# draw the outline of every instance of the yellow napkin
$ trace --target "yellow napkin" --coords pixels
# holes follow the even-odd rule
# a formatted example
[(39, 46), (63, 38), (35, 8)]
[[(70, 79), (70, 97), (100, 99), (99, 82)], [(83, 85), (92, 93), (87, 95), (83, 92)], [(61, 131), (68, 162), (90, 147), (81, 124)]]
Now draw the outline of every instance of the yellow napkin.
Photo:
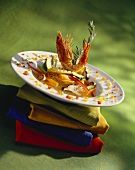
[(100, 107), (92, 107), (79, 105), (63, 102), (62, 102), (58, 100), (54, 99), (51, 97), (38, 91), (32, 87), (28, 85), (23, 85), (19, 90), (17, 96), (24, 99), (36, 104), (45, 105), (50, 107), (51, 108), (57, 113), (57, 111), (60, 113), (70, 117), (83, 123), (89, 125), (93, 126), (97, 125), (98, 122), (100, 118)]
[(31, 103), (30, 105), (32, 109), (28, 117), (32, 120), (35, 121), (44, 123), (51, 124), (63, 127), (77, 129), (83, 130), (87, 130), (97, 134), (102, 134), (106, 133), (109, 128), (109, 126), (107, 122), (101, 113), (100, 114), (100, 119), (96, 126), (92, 126), (88, 125), (85, 124), (70, 118), (66, 117), (63, 115), (56, 113), (53, 112), (47, 109), (35, 104)]

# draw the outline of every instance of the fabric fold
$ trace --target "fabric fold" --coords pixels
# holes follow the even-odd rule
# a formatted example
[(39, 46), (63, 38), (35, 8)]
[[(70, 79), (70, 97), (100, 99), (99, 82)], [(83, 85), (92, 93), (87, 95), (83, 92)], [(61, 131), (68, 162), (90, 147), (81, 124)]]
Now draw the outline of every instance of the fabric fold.
[(60, 140), (59, 138), (56, 138), (45, 133), (43, 133), (24, 124), (19, 121), (16, 121), (16, 142), (27, 144), (30, 144), (36, 146), (40, 146), (49, 148), (54, 149), (59, 149), (59, 150), (72, 152), (81, 153), (97, 154), (101, 152), (104, 144), (102, 140), (97, 136), (95, 136), (92, 140), (90, 145), (88, 146), (79, 146), (74, 144), (67, 141)]
[(33, 103), (51, 107), (55, 112), (60, 112), (60, 113), (70, 117), (83, 123), (89, 125), (93, 126), (97, 125), (98, 122), (100, 118), (100, 107), (93, 107), (78, 105), (73, 104), (69, 103), (62, 102), (52, 98), (53, 97), (47, 96), (47, 95), (40, 92), (33, 88), (26, 84), (20, 88), (17, 95), (19, 97), (29, 101)]
[(45, 133), (47, 133), (51, 135), (62, 139), (65, 140), (69, 141), (78, 145), (80, 145), (89, 146), (93, 137), (93, 135), (91, 132), (83, 130), (72, 129), (60, 127), (58, 126), (46, 124), (34, 121), (29, 119), (28, 116), (28, 115), (30, 111), (30, 107), (28, 102), (22, 99), (16, 98), (16, 99), (13, 104), (10, 108), (8, 112), (8, 116), (25, 124), (38, 129)]
[(96, 126), (92, 126), (88, 125), (85, 124), (70, 118), (60, 114), (56, 114), (56, 113), (49, 110), (44, 107), (42, 107), (38, 105), (31, 103), (30, 105), (32, 110), (31, 111), (28, 117), (30, 119), (39, 122), (44, 123), (51, 124), (63, 127), (71, 128), (75, 129), (86, 130), (93, 132), (93, 133), (102, 134), (106, 133), (109, 128), (109, 126), (107, 122), (101, 113), (100, 114), (100, 119)]

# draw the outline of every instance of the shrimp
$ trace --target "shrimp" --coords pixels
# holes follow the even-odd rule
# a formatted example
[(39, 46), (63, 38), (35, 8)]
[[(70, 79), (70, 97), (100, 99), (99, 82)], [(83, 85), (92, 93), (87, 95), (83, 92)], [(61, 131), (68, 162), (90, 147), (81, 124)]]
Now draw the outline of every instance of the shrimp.
[(65, 67), (64, 63), (65, 64), (67, 64), (67, 66), (71, 67), (72, 65), (72, 57), (73, 59), (72, 54), (72, 50), (70, 45), (72, 41), (73, 40), (69, 37), (71, 36), (67, 36), (66, 40), (63, 39), (62, 36), (61, 32), (59, 31), (57, 35), (56, 44), (57, 51), (59, 60), (61, 63), (64, 69)]
[(90, 48), (90, 44), (88, 42), (84, 41), (83, 52), (81, 57), (78, 63), (74, 65), (72, 62), (73, 58), (73, 56), (72, 49), (70, 45), (72, 41), (71, 37), (69, 36), (64, 40), (62, 37), (62, 36), (61, 32), (58, 32), (56, 41), (56, 45), (58, 56), (59, 59), (63, 68), (67, 70), (76, 72), (80, 74), (82, 74), (84, 71), (86, 67), (86, 64), (88, 60), (88, 55)]

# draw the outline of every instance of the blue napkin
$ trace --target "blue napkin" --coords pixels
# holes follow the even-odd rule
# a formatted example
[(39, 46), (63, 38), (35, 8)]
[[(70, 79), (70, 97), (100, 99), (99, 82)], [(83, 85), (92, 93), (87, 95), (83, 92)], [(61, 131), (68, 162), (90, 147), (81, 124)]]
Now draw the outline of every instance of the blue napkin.
[(18, 97), (17, 96), (15, 100), (13, 103), (8, 112), (8, 116), (23, 123), (32, 127), (40, 130), (41, 131), (62, 139), (74, 143), (78, 145), (89, 146), (93, 138), (93, 134), (90, 132), (82, 130), (79, 130), (67, 128), (57, 126), (43, 123), (37, 122), (29, 119), (28, 116), (31, 110), (30, 106), (30, 102), (25, 100)]

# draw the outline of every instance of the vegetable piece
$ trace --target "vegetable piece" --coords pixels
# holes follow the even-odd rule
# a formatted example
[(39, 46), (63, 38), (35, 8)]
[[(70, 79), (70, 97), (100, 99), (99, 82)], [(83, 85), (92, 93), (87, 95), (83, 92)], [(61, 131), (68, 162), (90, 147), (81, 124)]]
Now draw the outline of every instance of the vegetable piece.
[(54, 80), (50, 78), (47, 78), (45, 82), (46, 83), (48, 83), (46, 84), (54, 88), (58, 87), (59, 83)]
[(87, 91), (89, 91), (86, 85), (84, 84), (78, 79), (71, 75), (68, 75), (71, 80), (75, 81), (75, 83), (80, 85)]
[(43, 68), (46, 72), (47, 70), (47, 63), (46, 65), (47, 60), (48, 59), (46, 59), (43, 65)]
[(35, 68), (28, 63), (29, 68), (30, 68), (35, 71), (39, 74), (43, 74), (44, 73), (39, 70)]
[(83, 79), (84, 77), (84, 76), (75, 72), (64, 70), (56, 68), (51, 68), (46, 71), (51, 72), (63, 74), (69, 74), (74, 76), (80, 79)]
[(52, 68), (52, 64), (50, 60), (48, 59), (47, 58), (46, 63), (47, 70), (51, 68)]
[(73, 76), (78, 77), (76, 78), (83, 79), (84, 77), (84, 76), (75, 72), (72, 72)]
[(51, 62), (51, 64), (53, 68), (56, 67), (57, 63), (56, 56), (52, 56), (54, 55), (50, 56), (52, 57)]
[(48, 72), (44, 69), (44, 67), (43, 66), (38, 65), (38, 68), (44, 73)]
[(86, 91), (85, 95), (88, 96), (94, 97), (94, 93), (92, 92), (96, 89), (94, 88), (89, 90), (86, 85), (82, 83), (79, 79), (76, 78), (71, 75), (69, 75), (69, 78), (74, 81), (76, 82), (74, 83), (81, 85), (84, 89)]
[(38, 80), (41, 81), (46, 80), (45, 74), (38, 74), (37, 77)]

